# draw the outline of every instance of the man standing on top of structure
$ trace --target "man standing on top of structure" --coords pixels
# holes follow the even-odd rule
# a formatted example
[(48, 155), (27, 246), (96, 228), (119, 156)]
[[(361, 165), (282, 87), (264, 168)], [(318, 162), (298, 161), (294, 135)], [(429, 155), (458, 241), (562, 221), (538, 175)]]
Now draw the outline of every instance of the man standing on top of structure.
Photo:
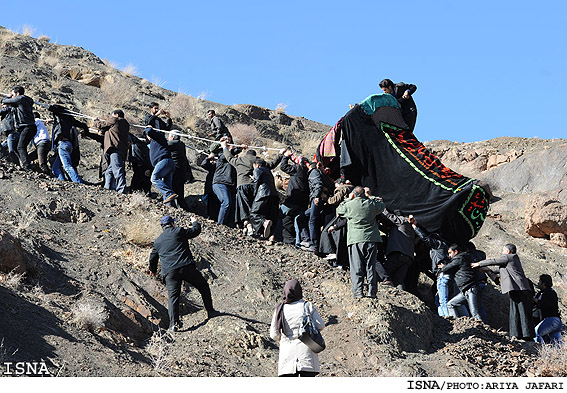
[(384, 93), (390, 94), (398, 100), (402, 114), (404, 120), (412, 133), (414, 131), (417, 115), (417, 108), (412, 96), (417, 89), (417, 86), (412, 84), (406, 84), (402, 82), (395, 84), (389, 79), (384, 79), (378, 84)]
[(228, 129), (220, 117), (216, 115), (215, 111), (211, 109), (212, 110), (208, 110), (207, 115), (211, 122), (211, 131), (210, 135), (218, 142), (223, 136), (229, 136), (232, 141), (232, 136)]

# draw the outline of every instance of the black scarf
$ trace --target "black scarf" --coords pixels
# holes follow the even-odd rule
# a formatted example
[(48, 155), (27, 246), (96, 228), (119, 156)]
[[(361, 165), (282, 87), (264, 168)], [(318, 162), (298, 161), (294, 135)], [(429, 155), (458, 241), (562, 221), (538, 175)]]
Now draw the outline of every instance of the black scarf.
[(289, 304), (297, 301), (302, 299), (302, 289), (300, 283), (295, 279), (287, 281), (284, 287), (284, 301), (278, 304), (276, 308), (276, 327), (277, 331), (283, 332), (284, 326), (284, 319), (283, 308), (284, 304)]

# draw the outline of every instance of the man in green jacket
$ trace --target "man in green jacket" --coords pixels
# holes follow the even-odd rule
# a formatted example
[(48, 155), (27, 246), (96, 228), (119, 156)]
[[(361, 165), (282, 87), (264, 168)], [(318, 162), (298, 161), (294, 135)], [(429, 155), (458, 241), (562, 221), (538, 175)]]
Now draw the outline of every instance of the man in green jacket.
[(337, 215), (347, 219), (347, 242), (350, 265), (351, 277), (354, 298), (361, 298), (363, 294), (363, 284), (365, 275), (367, 280), (369, 297), (375, 297), (377, 292), (377, 284), (378, 278), (375, 268), (377, 261), (377, 244), (382, 242), (378, 226), (377, 216), (384, 211), (385, 206), (381, 198), (370, 195), (370, 189), (356, 186), (350, 196), (350, 200), (341, 203), (337, 209)]

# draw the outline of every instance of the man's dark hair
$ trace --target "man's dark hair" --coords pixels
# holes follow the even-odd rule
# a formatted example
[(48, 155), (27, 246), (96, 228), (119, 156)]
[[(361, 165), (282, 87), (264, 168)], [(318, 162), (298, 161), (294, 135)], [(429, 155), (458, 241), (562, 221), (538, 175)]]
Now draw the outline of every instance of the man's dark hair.
[(206, 112), (208, 113), (212, 113), (214, 116), (216, 114), (214, 110), (211, 109)]
[(12, 91), (21, 95), (23, 95), (25, 90), (24, 89), (22, 86), (17, 85), (12, 88)]
[(257, 157), (254, 162), (257, 165), (261, 167), (265, 167), (267, 166), (266, 162), (263, 158), (259, 157)]
[(543, 283), (544, 283), (547, 288), (551, 288), (553, 285), (552, 277), (550, 275), (546, 274), (542, 274), (541, 276), (540, 274), (539, 280)]
[(40, 117), (39, 113), (38, 112), (34, 112), (34, 118), (39, 119)]
[(335, 183), (340, 184), (345, 184), (346, 180), (347, 179), (343, 176), (339, 177), (335, 182)]
[(363, 187), (361, 186), (356, 186), (353, 190), (355, 197), (365, 197), (365, 191)]
[(469, 241), (466, 246), (467, 251), (472, 251), (476, 250), (476, 247), (474, 243), (470, 241)]
[(151, 108), (156, 107), (154, 106), (159, 106), (159, 104), (155, 102), (150, 102), (152, 103), (149, 103), (148, 107)]
[(382, 88), (390, 87), (394, 88), (394, 83), (389, 79), (384, 79), (379, 83), (379, 87)]
[(258, 155), (257, 154), (255, 150), (247, 150), (246, 153), (247, 154), (254, 156)]
[(506, 243), (504, 247), (512, 254), (516, 254), (517, 252), (516, 246), (514, 244), (508, 243), (507, 245)]
[(124, 118), (124, 112), (121, 110), (117, 109), (113, 111), (113, 115), (118, 115), (119, 118)]
[(463, 248), (460, 245), (456, 244), (451, 244), (453, 245), (449, 246), (448, 250), (457, 251), (457, 253), (459, 253), (463, 252)]

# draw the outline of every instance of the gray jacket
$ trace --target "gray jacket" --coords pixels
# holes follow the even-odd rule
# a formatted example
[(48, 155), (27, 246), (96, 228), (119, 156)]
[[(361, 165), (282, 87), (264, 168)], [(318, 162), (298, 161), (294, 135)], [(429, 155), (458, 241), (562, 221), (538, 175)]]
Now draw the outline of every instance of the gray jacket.
[(498, 266), (500, 275), (501, 287), (501, 292), (504, 294), (513, 291), (531, 290), (528, 279), (526, 277), (519, 258), (516, 254), (504, 254), (498, 258), (485, 260), (479, 262), (479, 267), (488, 266)]

